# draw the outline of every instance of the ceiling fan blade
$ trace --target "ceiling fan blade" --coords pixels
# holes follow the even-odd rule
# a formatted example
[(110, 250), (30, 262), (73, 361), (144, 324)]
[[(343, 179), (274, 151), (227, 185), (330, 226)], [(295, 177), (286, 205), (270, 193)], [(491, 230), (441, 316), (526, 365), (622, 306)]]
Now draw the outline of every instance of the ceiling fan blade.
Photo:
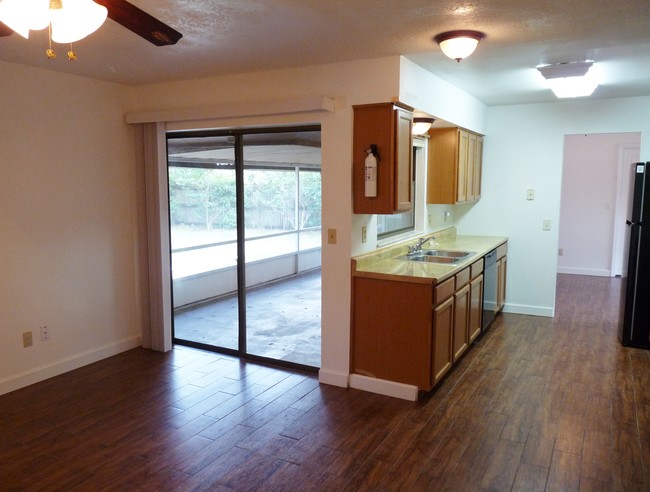
[(0, 23), (0, 37), (3, 37), (11, 35), (14, 31), (10, 28), (1, 22)]
[(108, 17), (118, 23), (157, 46), (173, 45), (182, 37), (181, 33), (125, 0), (94, 0), (97, 4), (105, 6), (108, 11)]

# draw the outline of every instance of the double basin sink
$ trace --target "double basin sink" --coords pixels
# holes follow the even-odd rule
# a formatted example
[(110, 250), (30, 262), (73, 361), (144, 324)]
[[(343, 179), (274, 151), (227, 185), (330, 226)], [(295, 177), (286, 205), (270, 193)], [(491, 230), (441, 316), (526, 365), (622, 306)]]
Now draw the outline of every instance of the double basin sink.
[(396, 259), (409, 261), (422, 262), (446, 264), (453, 264), (477, 253), (471, 252), (427, 249), (423, 249), (416, 253), (399, 256)]

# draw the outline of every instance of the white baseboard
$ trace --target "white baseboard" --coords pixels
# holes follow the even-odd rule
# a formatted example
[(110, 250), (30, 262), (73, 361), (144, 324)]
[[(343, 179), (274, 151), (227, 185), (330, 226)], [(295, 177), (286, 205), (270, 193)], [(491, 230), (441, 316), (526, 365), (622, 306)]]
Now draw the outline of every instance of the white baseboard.
[(506, 303), (503, 309), (503, 312), (508, 313), (528, 315), (536, 316), (549, 317), (554, 317), (554, 307), (538, 306), (515, 304), (510, 303)]
[(125, 339), (65, 358), (46, 365), (41, 366), (8, 377), (0, 380), (0, 395), (13, 391), (70, 371), (101, 360), (128, 350), (141, 346), (141, 336), (136, 336)]
[(580, 275), (589, 276), (607, 277), (611, 277), (611, 273), (610, 270), (602, 269), (577, 268), (573, 267), (557, 267), (557, 273), (564, 274)]
[(349, 384), (349, 374), (338, 371), (334, 371), (321, 368), (319, 371), (319, 383), (327, 384), (340, 387), (347, 388)]
[(411, 401), (417, 401), (418, 397), (418, 389), (416, 386), (375, 378), (355, 374), (351, 374), (349, 378), (350, 380), (350, 387), (361, 390)]

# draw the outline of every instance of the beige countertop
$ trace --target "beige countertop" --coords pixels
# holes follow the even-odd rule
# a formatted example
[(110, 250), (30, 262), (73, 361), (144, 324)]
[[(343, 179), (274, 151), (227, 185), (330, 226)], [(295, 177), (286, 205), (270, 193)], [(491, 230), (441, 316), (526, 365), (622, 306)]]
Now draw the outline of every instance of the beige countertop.
[(416, 242), (417, 237), (352, 258), (352, 276), (421, 283), (437, 283), (457, 273), (500, 245), (506, 242), (509, 238), (502, 236), (488, 236), (456, 235), (454, 228), (434, 233), (436, 238), (423, 246), (424, 249), (441, 249), (455, 251), (471, 251), (473, 254), (453, 264), (445, 264), (411, 261), (397, 258), (406, 254), (408, 247)]

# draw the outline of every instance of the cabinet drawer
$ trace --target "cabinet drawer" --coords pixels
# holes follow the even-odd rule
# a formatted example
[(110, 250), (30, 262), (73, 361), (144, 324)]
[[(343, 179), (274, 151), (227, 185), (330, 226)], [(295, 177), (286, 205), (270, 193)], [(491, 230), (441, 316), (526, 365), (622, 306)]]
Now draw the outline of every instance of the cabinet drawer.
[(497, 250), (497, 256), (496, 254), (497, 260), (507, 255), (507, 242), (498, 247)]
[(471, 279), (475, 279), (477, 276), (483, 272), (484, 262), (482, 258), (481, 259), (475, 262), (470, 266), (471, 270)]
[(452, 296), (455, 290), (455, 280), (452, 276), (452, 278), (448, 279), (441, 283), (434, 285), (434, 306), (438, 305), (447, 299)]
[(456, 275), (456, 281), (455, 290), (459, 290), (460, 289), (468, 283), (469, 283), (470, 277), (470, 267), (468, 267), (463, 270), (457, 274)]

